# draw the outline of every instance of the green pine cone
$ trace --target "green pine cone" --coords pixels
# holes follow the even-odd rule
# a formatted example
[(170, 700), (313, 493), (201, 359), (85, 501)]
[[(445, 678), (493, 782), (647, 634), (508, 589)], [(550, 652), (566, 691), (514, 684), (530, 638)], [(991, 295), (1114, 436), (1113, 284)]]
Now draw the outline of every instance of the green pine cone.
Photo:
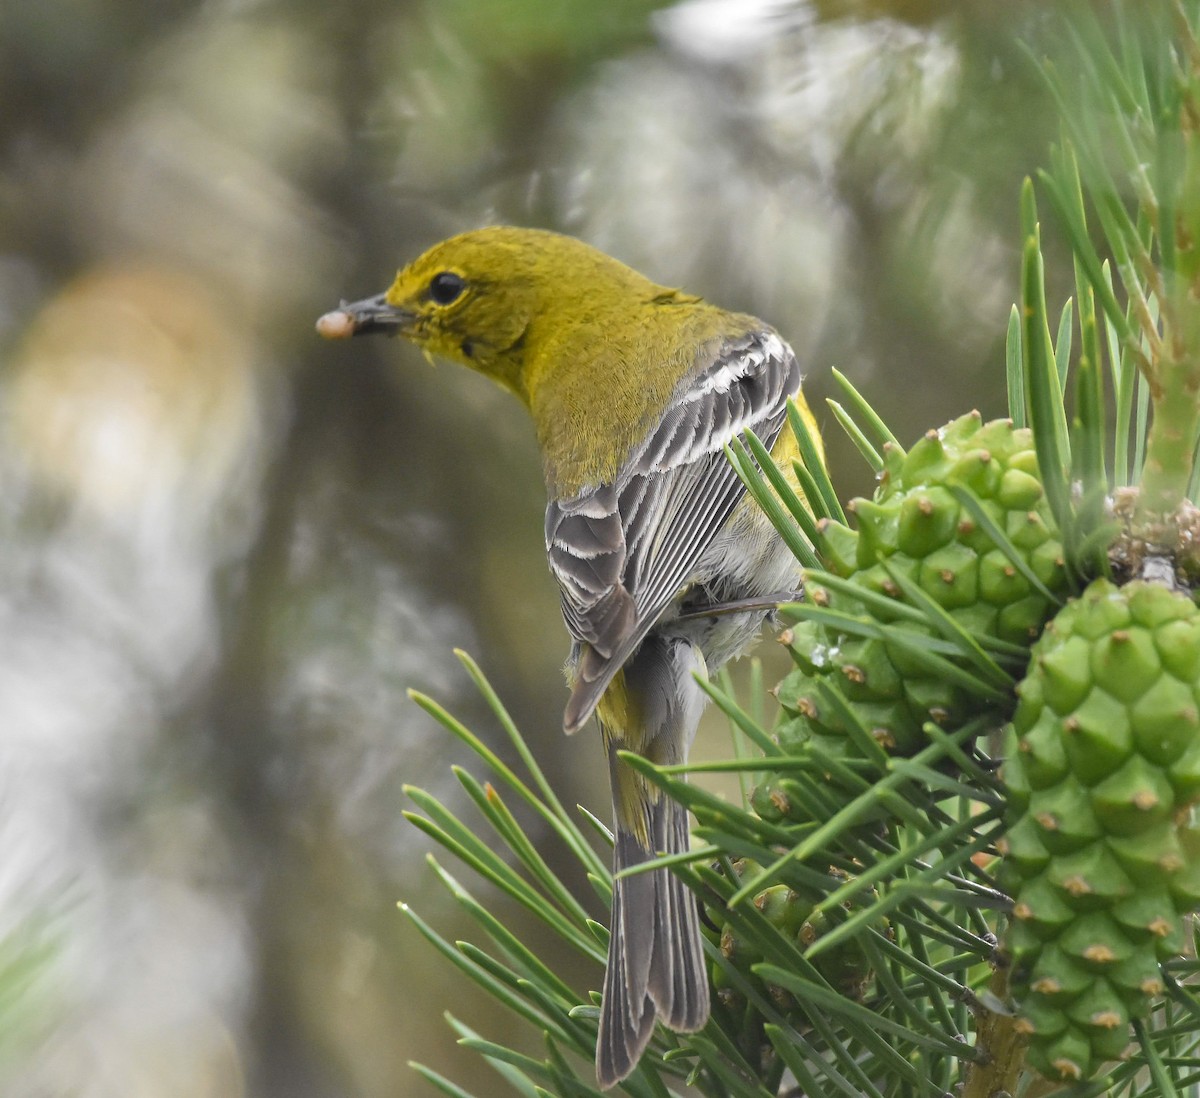
[[(807, 1029), (809, 1022), (803, 1006), (786, 989), (767, 982), (751, 971), (753, 966), (765, 960), (791, 967), (786, 955), (771, 955), (740, 931), (724, 907), (713, 905), (706, 906), (707, 937), (718, 947), (727, 964), (712, 964), (712, 987), (727, 1029), (749, 1059), (773, 1055), (763, 1032), (763, 1014), (746, 998), (745, 987), (764, 995), (791, 1023)], [(751, 902), (761, 916), (786, 939), (804, 951), (835, 925), (823, 913), (814, 913), (817, 897), (802, 894), (783, 884), (773, 885), (756, 894)], [(813, 963), (817, 972), (835, 991), (859, 1001), (863, 1000), (874, 974), (861, 947), (852, 939), (819, 955)], [(738, 879), (762, 871), (760, 866), (746, 858), (733, 863)]]
[[(1042, 487), (1030, 431), (1003, 419), (984, 423), (976, 411), (924, 436), (907, 454), (885, 446), (885, 465), (875, 497), (851, 502), (858, 529), (825, 522), (826, 570), (898, 603), (907, 602), (894, 575), (911, 581), (970, 633), (1026, 645), (1039, 635), (1055, 604), (997, 546), (989, 532), (950, 490), (961, 487), (1012, 544), (1028, 572), (1056, 596), (1067, 589), (1062, 549)], [(793, 749), (814, 736), (835, 754), (844, 754), (851, 720), (891, 752), (912, 753), (928, 742), (922, 728), (929, 720), (950, 731), (993, 704), (929, 668), (910, 648), (891, 640), (854, 637), (814, 621), (802, 621), (784, 635), (797, 666), (778, 687), (784, 716), (777, 733), (781, 746)], [(807, 601), (858, 617), (866, 615), (911, 638), (923, 649), (930, 630), (868, 609), (855, 599), (809, 583)], [(757, 790), (753, 805), (766, 819), (808, 819), (807, 803), (778, 778)], [(849, 706), (834, 701), (826, 687), (834, 684)]]
[[(902, 591), (887, 569), (910, 580), (971, 633), (1024, 644), (1037, 638), (1053, 604), (998, 548), (989, 534), (949, 490), (957, 485), (969, 493), (992, 522), (1008, 536), (1033, 575), (1054, 594), (1066, 589), (1063, 555), (1039, 477), (1031, 433), (1003, 419), (984, 423), (975, 411), (922, 438), (905, 456), (888, 447), (879, 488), (873, 500), (855, 499), (851, 505), (859, 530), (827, 524), (824, 531), (830, 548), (829, 570), (886, 597), (902, 600)], [(907, 649), (888, 642), (832, 635), (820, 626), (797, 628), (792, 644), (800, 671), (781, 687), (781, 701), (792, 711), (810, 721), (816, 733), (844, 734), (843, 722), (806, 689), (807, 684), (831, 674), (858, 714), (869, 714), (869, 732), (888, 749), (907, 753), (923, 745), (922, 725), (929, 719), (944, 727), (957, 726), (980, 709), (978, 700), (913, 659)], [(861, 614), (861, 608), (818, 588), (808, 591), (810, 601)]]
[(1099, 579), (1057, 615), (1033, 649), (1014, 720), (1018, 748), (1003, 768), (1009, 799), (1009, 829), (1003, 848), (1014, 909), (1007, 945), (1012, 963), (1011, 984), (1030, 1043), (1029, 1062), (1050, 1079), (1072, 1081), (1089, 1077), (1102, 1062), (1119, 1057), (1130, 1041), (1130, 1021), (1146, 1017), (1164, 988), (1159, 964), (1183, 951), (1183, 916), (1200, 904), (1200, 862), (1194, 855), (1198, 844), (1189, 809), (1200, 797), (1200, 613), (1190, 597), (1138, 580), (1120, 587)]

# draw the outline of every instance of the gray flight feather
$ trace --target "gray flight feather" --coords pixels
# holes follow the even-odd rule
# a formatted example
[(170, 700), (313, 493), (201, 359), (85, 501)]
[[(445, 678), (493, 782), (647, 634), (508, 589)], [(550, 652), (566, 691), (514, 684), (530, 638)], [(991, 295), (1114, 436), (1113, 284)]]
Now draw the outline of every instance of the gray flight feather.
[(590, 487), (571, 498), (551, 501), (546, 511), (546, 546), (551, 570), (560, 586), (564, 620), (577, 644), (576, 680), (564, 717), (564, 727), (573, 732), (588, 719), (610, 681), (688, 580), (698, 562), (745, 492), (722, 449), (749, 428), (770, 449), (783, 426), (787, 399), (800, 389), (800, 369), (789, 347), (774, 332), (764, 329), (709, 347), (677, 387), (659, 424), (627, 458), (612, 483)]

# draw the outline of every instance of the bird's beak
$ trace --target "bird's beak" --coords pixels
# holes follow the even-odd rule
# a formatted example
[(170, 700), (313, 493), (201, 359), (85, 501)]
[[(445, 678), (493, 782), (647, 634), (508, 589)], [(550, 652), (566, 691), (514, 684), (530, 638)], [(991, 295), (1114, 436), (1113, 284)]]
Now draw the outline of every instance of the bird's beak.
[(327, 338), (336, 339), (380, 332), (393, 335), (401, 333), (415, 318), (414, 314), (393, 306), (386, 301), (386, 293), (351, 303), (343, 302), (338, 309), (326, 313), (318, 320), (316, 326), (318, 333)]

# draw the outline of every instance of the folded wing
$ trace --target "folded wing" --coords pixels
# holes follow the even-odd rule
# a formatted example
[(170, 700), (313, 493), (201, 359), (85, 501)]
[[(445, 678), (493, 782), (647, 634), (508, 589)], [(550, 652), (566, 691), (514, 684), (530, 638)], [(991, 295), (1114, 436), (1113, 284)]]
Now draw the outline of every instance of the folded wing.
[(573, 732), (587, 720), (610, 681), (693, 573), (698, 562), (745, 492), (722, 448), (750, 428), (770, 449), (783, 426), (787, 399), (800, 389), (800, 369), (789, 347), (773, 332), (760, 330), (712, 348), (677, 389), (662, 420), (625, 461), (612, 483), (591, 487), (570, 498), (550, 502), (546, 515), (546, 544), (550, 567), (560, 586), (563, 616), (579, 648), (575, 682), (564, 718), (565, 729)]

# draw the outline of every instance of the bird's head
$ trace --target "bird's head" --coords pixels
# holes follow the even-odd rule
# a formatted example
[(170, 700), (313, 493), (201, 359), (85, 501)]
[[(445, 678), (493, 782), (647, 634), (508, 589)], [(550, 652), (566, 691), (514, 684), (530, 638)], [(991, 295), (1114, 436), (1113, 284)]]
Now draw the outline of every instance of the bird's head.
[(343, 304), (317, 321), (318, 332), (332, 339), (379, 332), (402, 336), (429, 353), (465, 364), (489, 376), (528, 401), (525, 365), (542, 332), (593, 321), (606, 296), (620, 303), (632, 287), (650, 296), (659, 288), (629, 268), (574, 238), (540, 230), (506, 227), (491, 227), (468, 232), (441, 242), (399, 271), (387, 292), (356, 302)]

